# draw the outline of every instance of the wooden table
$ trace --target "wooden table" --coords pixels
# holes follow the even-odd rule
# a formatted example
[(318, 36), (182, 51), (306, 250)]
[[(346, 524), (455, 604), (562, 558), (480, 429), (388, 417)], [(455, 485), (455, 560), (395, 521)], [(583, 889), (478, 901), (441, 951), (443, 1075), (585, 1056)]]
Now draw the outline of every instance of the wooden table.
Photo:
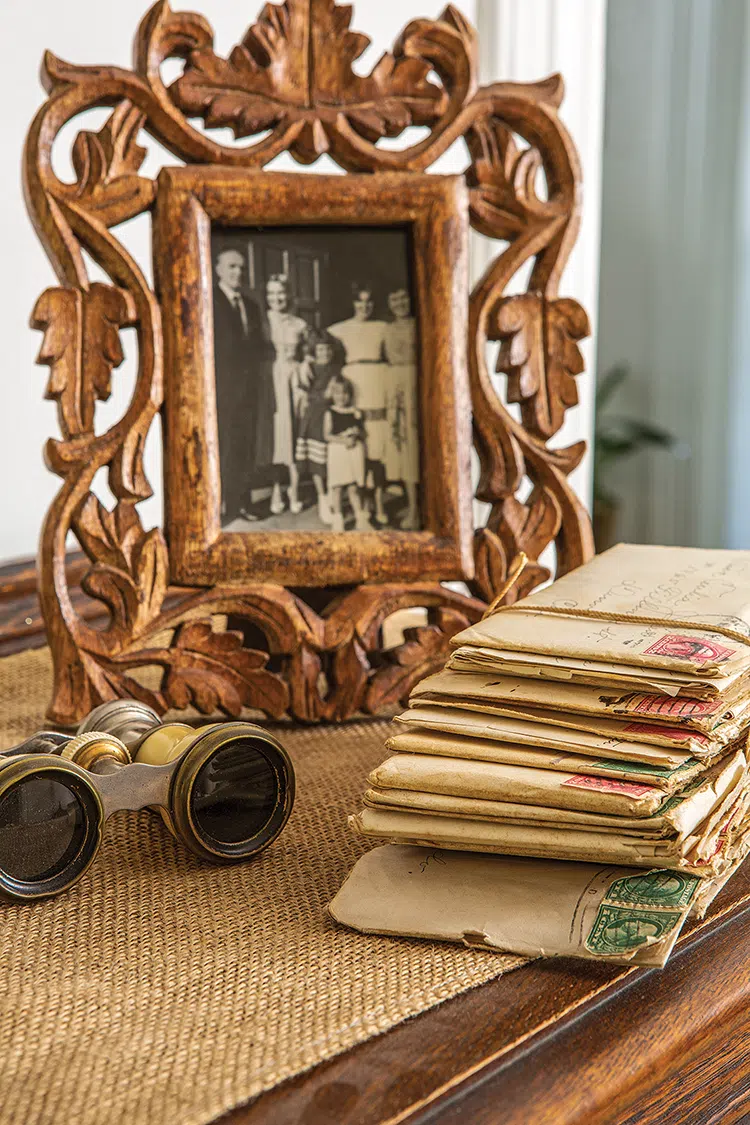
[[(451, 1125), (652, 1125), (730, 1125), (750, 1119), (750, 861), (715, 900), (704, 922), (688, 924), (665, 970), (627, 969), (565, 959), (543, 959), (447, 1002), (287, 1082), (223, 1118), (224, 1125), (394, 1125), (399, 1122)], [(32, 563), (0, 568), (0, 656), (44, 644)], [(94, 618), (101, 611), (91, 602), (86, 612)], [(81, 561), (71, 560), (74, 571), (82, 569)]]

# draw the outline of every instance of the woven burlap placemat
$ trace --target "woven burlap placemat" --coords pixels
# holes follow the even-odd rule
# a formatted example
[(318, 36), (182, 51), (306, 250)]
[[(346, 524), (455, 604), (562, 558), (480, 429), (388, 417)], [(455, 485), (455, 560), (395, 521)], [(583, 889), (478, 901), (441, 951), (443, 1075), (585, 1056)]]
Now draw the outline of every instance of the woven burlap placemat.
[[(384, 758), (385, 721), (367, 721), (331, 727), (275, 728), (290, 751), (298, 776), (298, 800), (286, 831), (272, 847), (247, 866), (223, 868), (205, 864), (186, 851), (151, 813), (121, 814), (109, 821), (104, 845), (92, 870), (67, 894), (33, 905), (0, 904), (3, 985), (0, 1003), (0, 1121), (34, 1123), (201, 1125), (274, 1085), (445, 1000), (523, 963), (521, 958), (430, 942), (359, 935), (336, 925), (325, 909), (356, 859), (368, 846), (347, 831), (346, 814), (357, 808), (367, 772)], [(0, 749), (41, 728), (51, 689), (51, 665), (47, 649), (0, 660)]]

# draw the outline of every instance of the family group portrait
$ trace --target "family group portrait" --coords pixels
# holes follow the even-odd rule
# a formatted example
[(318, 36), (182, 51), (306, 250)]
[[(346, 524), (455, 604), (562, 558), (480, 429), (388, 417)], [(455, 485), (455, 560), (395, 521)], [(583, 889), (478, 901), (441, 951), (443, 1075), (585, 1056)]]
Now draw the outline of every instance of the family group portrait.
[(420, 528), (417, 330), (407, 230), (396, 228), (216, 228), (212, 233), (214, 353), (221, 493), (221, 523), (223, 530), (308, 530), (359, 531)]

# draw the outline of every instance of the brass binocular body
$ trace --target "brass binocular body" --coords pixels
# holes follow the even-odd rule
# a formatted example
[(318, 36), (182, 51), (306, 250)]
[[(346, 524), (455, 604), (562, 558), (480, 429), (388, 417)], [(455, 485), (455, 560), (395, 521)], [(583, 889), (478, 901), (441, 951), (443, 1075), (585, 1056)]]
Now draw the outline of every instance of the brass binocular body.
[(44, 731), (0, 756), (0, 894), (22, 901), (53, 895), (72, 885), (91, 865), (100, 845), (105, 821), (116, 811), (157, 808), (170, 831), (198, 856), (220, 863), (244, 862), (276, 839), (291, 814), (295, 790), (294, 767), (280, 742), (261, 727), (245, 722), (216, 723), (196, 729), (182, 723), (163, 724), (151, 709), (134, 701), (113, 701), (94, 710), (73, 737)]

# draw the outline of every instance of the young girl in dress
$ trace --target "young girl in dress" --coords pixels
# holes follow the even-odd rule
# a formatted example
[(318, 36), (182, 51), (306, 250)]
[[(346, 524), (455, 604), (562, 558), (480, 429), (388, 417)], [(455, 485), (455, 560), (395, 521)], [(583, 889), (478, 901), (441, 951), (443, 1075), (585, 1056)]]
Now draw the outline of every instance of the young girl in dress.
[(325, 524), (331, 525), (332, 515), (326, 483), (328, 448), (324, 433), (324, 419), (330, 405), (332, 380), (340, 374), (340, 364), (334, 363), (334, 341), (327, 333), (318, 331), (311, 334), (310, 343), (313, 349), (312, 361), (309, 365), (309, 382), (303, 399), (299, 422), (299, 435), (297, 439), (295, 457), (301, 472), (306, 470), (311, 476), (316, 490), (319, 518)]
[(362, 412), (353, 407), (354, 389), (350, 380), (341, 375), (334, 378), (330, 386), (332, 404), (325, 414), (323, 424), (324, 437), (327, 443), (327, 455), (328, 482), (332, 513), (331, 530), (341, 532), (345, 531), (342, 507), (343, 494), (345, 489), (355, 517), (355, 529), (360, 530), (371, 530), (371, 524), (362, 505), (360, 491), (365, 485), (365, 432)]

